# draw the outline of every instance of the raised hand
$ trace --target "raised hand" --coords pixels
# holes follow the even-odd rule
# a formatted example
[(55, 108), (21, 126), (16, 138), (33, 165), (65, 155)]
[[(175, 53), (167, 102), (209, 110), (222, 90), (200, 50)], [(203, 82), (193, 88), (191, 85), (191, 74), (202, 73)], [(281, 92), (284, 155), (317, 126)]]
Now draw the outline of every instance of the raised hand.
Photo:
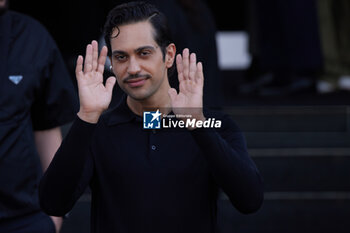
[(202, 63), (197, 61), (195, 53), (190, 54), (188, 49), (184, 49), (182, 55), (178, 54), (176, 58), (176, 62), (178, 74), (179, 86), (179, 93), (173, 88), (170, 89), (168, 93), (169, 93), (171, 99), (173, 112), (178, 115), (192, 115), (192, 118), (196, 118), (198, 120), (205, 120), (202, 109), (203, 107), (203, 90), (204, 80)]
[[(92, 123), (96, 123), (103, 111), (107, 109), (111, 101), (112, 95), (112, 91), (116, 81), (116, 78), (112, 76), (108, 78), (105, 85), (103, 83), (103, 79), (104, 65), (106, 60), (107, 54), (107, 48), (105, 45), (102, 49), (98, 57), (98, 42), (93, 40), (91, 44), (87, 45), (86, 49), (85, 62), (82, 56), (78, 56), (75, 73), (78, 85), (79, 96), (80, 102), (80, 109), (78, 115), (82, 120)], [(84, 67), (82, 66), (84, 61)]]

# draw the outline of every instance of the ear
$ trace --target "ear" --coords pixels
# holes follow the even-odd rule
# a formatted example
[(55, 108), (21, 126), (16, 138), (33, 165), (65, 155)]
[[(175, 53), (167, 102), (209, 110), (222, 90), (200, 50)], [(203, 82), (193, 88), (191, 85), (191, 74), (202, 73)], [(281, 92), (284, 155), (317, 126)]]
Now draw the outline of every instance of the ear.
[(166, 67), (168, 68), (172, 67), (173, 64), (175, 59), (176, 51), (176, 47), (174, 43), (172, 43), (168, 45), (166, 49), (165, 60)]

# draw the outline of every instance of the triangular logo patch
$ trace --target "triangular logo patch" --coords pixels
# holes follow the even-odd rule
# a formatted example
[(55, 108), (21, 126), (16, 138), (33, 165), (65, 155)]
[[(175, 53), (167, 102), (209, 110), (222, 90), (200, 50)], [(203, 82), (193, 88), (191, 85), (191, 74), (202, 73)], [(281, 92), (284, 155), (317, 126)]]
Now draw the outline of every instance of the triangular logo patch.
[(9, 78), (9, 80), (13, 82), (13, 83), (17, 85), (18, 84), (20, 83), (23, 78), (23, 76), (21, 75), (10, 75)]

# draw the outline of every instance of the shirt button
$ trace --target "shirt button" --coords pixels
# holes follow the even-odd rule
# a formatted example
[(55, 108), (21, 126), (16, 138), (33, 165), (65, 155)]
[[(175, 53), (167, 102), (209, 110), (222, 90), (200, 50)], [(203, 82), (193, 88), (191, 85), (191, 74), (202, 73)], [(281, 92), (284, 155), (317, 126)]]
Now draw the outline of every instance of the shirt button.
[(153, 134), (156, 134), (156, 130), (152, 129), (154, 130), (152, 130)]
[(151, 148), (152, 150), (156, 150), (156, 146), (154, 145), (152, 145)]

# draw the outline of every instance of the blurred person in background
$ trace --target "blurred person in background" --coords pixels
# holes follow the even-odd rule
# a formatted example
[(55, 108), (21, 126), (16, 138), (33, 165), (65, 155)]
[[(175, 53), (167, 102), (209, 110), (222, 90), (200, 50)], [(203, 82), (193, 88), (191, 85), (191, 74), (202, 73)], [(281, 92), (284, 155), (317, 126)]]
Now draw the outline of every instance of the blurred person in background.
[(341, 90), (350, 91), (350, 28), (349, 24), (350, 20), (350, 1), (346, 0), (317, 0), (319, 17), (322, 46), (324, 57), (324, 71), (317, 86), (320, 93), (327, 93)]
[(300, 93), (311, 93), (315, 92), (315, 85), (323, 67), (323, 61), (320, 38), (316, 0), (307, 1), (301, 0), (249, 0), (249, 22), (250, 50), (253, 60), (250, 68), (247, 73), (247, 78), (248, 84), (242, 85), (241, 92), (246, 94), (271, 95), (286, 95)]
[[(167, 17), (171, 30), (172, 36), (177, 47), (178, 51), (188, 48), (197, 55), (198, 60), (202, 61), (205, 68), (206, 79), (204, 85), (204, 106), (212, 108), (221, 108), (223, 99), (222, 90), (222, 79), (220, 71), (218, 67), (218, 59), (216, 41), (216, 27), (214, 18), (211, 11), (207, 5), (203, 0), (172, 0), (168, 1), (156, 0), (148, 0), (152, 3), (159, 7), (159, 8)], [(178, 87), (177, 75), (176, 71), (171, 79), (171, 86)]]
[(39, 22), (28, 16), (8, 10), (9, 1), (5, 0), (0, 0), (0, 232), (7, 233), (50, 233), (59, 232), (63, 218), (49, 217), (41, 211), (38, 198), (38, 185), (43, 172), (48, 166), (62, 140), (60, 126), (71, 121), (76, 113), (77, 97), (70, 77), (54, 41), (47, 31)]

